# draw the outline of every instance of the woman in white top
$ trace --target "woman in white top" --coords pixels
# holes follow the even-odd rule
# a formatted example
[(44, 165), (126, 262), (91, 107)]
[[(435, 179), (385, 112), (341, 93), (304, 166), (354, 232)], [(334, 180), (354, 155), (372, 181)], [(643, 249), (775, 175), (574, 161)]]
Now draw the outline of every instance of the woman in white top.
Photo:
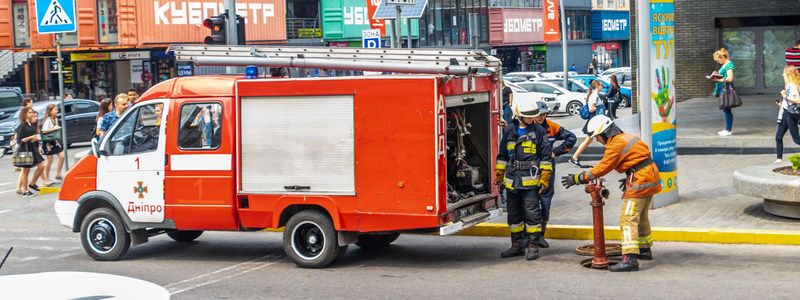
[[(587, 105), (589, 106), (590, 116), (587, 120), (582, 130), (588, 137), (591, 133), (587, 132), (587, 128), (589, 120), (596, 115), (605, 113), (605, 107), (599, 93), (601, 93), (604, 85), (598, 80), (594, 80), (590, 85), (589, 91), (587, 93)], [(573, 163), (579, 162), (579, 158), (582, 153), (591, 143), (593, 139), (587, 137), (579, 146), (573, 155), (572, 158)]]
[(778, 100), (779, 111), (778, 114), (778, 124), (776, 134), (776, 148), (777, 160), (774, 162), (782, 162), (783, 150), (783, 138), (788, 129), (794, 143), (800, 145), (800, 133), (798, 129), (798, 122), (800, 119), (798, 116), (793, 115), (787, 110), (790, 104), (800, 104), (800, 73), (792, 66), (788, 66), (784, 68), (783, 76), (785, 83), (785, 89), (781, 91), (782, 100)]
[(50, 176), (50, 171), (53, 161), (53, 157), (55, 154), (58, 158), (57, 170), (55, 180), (62, 180), (62, 170), (64, 163), (64, 156), (62, 142), (60, 139), (50, 139), (47, 134), (62, 130), (57, 121), (58, 107), (54, 104), (49, 104), (46, 109), (42, 124), (43, 146), (43, 152), (46, 157), (46, 162), (43, 174), (43, 179), (46, 186), (50, 186), (53, 183)]

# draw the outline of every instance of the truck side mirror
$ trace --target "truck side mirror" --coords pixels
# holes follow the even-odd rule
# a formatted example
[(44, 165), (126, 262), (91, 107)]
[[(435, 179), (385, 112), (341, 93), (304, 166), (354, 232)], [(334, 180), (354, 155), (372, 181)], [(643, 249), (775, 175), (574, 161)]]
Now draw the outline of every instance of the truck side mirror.
[(96, 157), (107, 156), (109, 155), (107, 151), (105, 150), (100, 150), (99, 147), (99, 143), (97, 139), (93, 139), (91, 143), (91, 148), (92, 154)]

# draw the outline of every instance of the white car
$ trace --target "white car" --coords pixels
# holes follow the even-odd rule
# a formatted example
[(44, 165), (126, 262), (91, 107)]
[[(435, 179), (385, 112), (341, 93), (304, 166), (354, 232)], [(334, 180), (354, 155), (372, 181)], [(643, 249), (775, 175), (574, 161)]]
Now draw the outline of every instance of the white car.
[[(610, 77), (613, 75), (617, 74), (621, 74), (627, 72), (628, 76), (629, 78), (630, 76), (631, 67), (619, 67), (617, 68), (610, 68), (606, 70), (605, 70), (600, 74), (597, 76), (607, 81), (610, 81)], [(618, 75), (618, 80), (622, 81), (624, 80), (623, 78), (619, 78), (620, 76), (619, 77)]]
[[(553, 95), (549, 94), (534, 92), (530, 92), (524, 88), (519, 85), (521, 83), (512, 83), (505, 81), (504, 84), (510, 88), (512, 92), (512, 101), (519, 99), (529, 98), (533, 98), (537, 101), (544, 101), (549, 109), (554, 111), (562, 106), (558, 101)], [(521, 84), (527, 84), (531, 82), (525, 82)]]
[[(564, 72), (563, 71), (559, 71), (557, 72), (548, 72), (542, 73), (539, 75), (543, 78), (563, 78), (564, 74)], [(569, 71), (568, 74), (568, 76), (577, 76), (578, 74), (577, 72), (573, 71)]]
[(544, 78), (541, 76), (541, 72), (510, 72), (512, 73), (504, 74), (504, 76), (521, 77), (525, 78), (530, 81), (537, 80), (535, 79)]
[(557, 101), (558, 105), (554, 107), (548, 103), (548, 108), (554, 113), (563, 112), (570, 115), (579, 115), (578, 110), (585, 102), (586, 94), (584, 93), (572, 92), (555, 84), (541, 81), (537, 81), (533, 82), (528, 82), (518, 83), (515, 84), (529, 92), (544, 94), (546, 98), (553, 98)]

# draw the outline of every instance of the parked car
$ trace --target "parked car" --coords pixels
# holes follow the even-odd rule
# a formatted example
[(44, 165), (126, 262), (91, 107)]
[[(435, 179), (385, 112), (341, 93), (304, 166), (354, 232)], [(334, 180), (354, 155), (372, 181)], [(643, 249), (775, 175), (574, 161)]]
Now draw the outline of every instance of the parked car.
[[(593, 75), (580, 75), (572, 78), (581, 80), (586, 87), (590, 86), (592, 81), (599, 80), (603, 84), (603, 88), (602, 92), (603, 94), (607, 93), (608, 89), (611, 85), (609, 81), (605, 80)], [(620, 85), (620, 91), (622, 95), (622, 102), (618, 106), (618, 108), (624, 108), (628, 106), (630, 102), (631, 96), (631, 87), (627, 86)]]
[(504, 75), (503, 78), (504, 82), (508, 82), (515, 83), (524, 82), (528, 80), (524, 77), (514, 76)]
[[(567, 89), (572, 92), (586, 93), (588, 89), (583, 83), (583, 82), (577, 79), (570, 79), (568, 83)], [(555, 84), (560, 87), (564, 87), (564, 83), (563, 79), (549, 78), (542, 78), (533, 81), (540, 82), (545, 82)]]
[[(559, 71), (557, 72), (549, 72), (541, 73), (540, 76), (544, 78), (563, 78), (564, 71)], [(569, 71), (568, 74), (568, 76), (573, 77), (571, 76), (576, 76), (579, 74), (578, 73), (573, 71)]]
[[(93, 131), (96, 125), (96, 118), (99, 108), (99, 104), (97, 101), (84, 99), (71, 99), (65, 101), (67, 141), (70, 145), (76, 143), (89, 142), (93, 137)], [(8, 141), (10, 139), (19, 123), (19, 108), (12, 116), (3, 120), (0, 124), (0, 134), (3, 138), (3, 150), (9, 150)], [(60, 107), (60, 100), (50, 100), (46, 101), (34, 102), (32, 107), (38, 113), (40, 118), (43, 118), (46, 107), (50, 104), (56, 104)], [(59, 122), (63, 114), (59, 112)]]
[(531, 81), (536, 79), (543, 78), (541, 75), (541, 72), (511, 72), (504, 75), (510, 76), (521, 77), (526, 78), (526, 79)]
[[(0, 125), (12, 119), (14, 115), (18, 112), (21, 107), (21, 103), (23, 99), (23, 95), (16, 88), (0, 88)], [(0, 126), (0, 148), (1, 154), (10, 149), (10, 140), (13, 135), (14, 127), (7, 128), (4, 126)]]
[(513, 83), (506, 81), (503, 83), (510, 88), (512, 92), (512, 99), (534, 98), (537, 101), (544, 101), (547, 105), (549, 109), (554, 110), (558, 109), (561, 105), (554, 95), (536, 92), (532, 92), (519, 85), (522, 84), (527, 84), (531, 83), (527, 81), (522, 83)]
[(554, 98), (558, 105), (552, 106), (548, 103), (548, 108), (554, 113), (563, 112), (572, 115), (578, 115), (578, 110), (585, 102), (586, 94), (584, 93), (572, 92), (555, 84), (541, 81), (530, 82), (518, 83), (517, 85), (529, 92), (543, 94), (545, 98)]

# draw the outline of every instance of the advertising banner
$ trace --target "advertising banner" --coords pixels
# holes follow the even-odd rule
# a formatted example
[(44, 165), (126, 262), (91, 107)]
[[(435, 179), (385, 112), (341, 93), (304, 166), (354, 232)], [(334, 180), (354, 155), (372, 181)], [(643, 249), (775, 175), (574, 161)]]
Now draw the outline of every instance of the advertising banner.
[(674, 84), (675, 68), (674, 47), (675, 43), (674, 26), (674, 7), (673, 0), (650, 0), (650, 33), (652, 37), (652, 41), (650, 49), (650, 87), (651, 105), (652, 141), (651, 150), (653, 154), (653, 159), (658, 167), (662, 181), (662, 194), (677, 193), (677, 184), (676, 119), (675, 94), (676, 88)]
[(495, 46), (518, 45), (525, 45), (544, 42), (541, 10), (530, 8), (489, 8), (490, 45)]
[(373, 17), (377, 9), (381, 2), (381, 0), (367, 0), (367, 15), (369, 18), (370, 28), (374, 29), (378, 29), (380, 32), (380, 37), (386, 37), (386, 25), (384, 20), (380, 19), (374, 19)]
[(558, 0), (544, 0), (543, 7), (544, 42), (556, 42), (560, 41), (561, 37), (560, 30), (560, 26), (559, 5)]
[(591, 11), (591, 18), (592, 25), (591, 30), (591, 36), (594, 41), (603, 41), (626, 40), (630, 39), (630, 23), (629, 12), (625, 11)]

